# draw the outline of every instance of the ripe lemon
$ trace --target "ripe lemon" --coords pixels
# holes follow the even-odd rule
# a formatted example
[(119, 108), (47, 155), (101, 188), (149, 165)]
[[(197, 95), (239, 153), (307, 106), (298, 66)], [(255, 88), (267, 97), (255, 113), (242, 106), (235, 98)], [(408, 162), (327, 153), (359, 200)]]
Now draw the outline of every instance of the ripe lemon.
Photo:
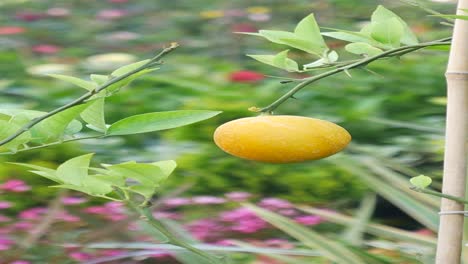
[(277, 115), (265, 115), (261, 116), (242, 118), (228, 122), (218, 127), (214, 134), (214, 140), (217, 146), (231, 155), (250, 160), (273, 163), (288, 163), (319, 159), (327, 157), (340, 151), (346, 147), (351, 139), (350, 134), (343, 128), (333, 123), (323, 120), (299, 116)]

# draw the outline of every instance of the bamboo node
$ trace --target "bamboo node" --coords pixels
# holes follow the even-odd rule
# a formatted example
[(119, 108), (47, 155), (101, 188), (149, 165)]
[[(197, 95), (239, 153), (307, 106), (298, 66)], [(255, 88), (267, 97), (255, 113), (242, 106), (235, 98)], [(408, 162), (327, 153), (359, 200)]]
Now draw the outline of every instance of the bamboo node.
[(468, 71), (447, 71), (445, 74), (446, 77), (450, 77), (451, 79), (460, 80), (468, 80)]
[(437, 214), (442, 215), (462, 215), (466, 217), (468, 217), (468, 211), (441, 211)]

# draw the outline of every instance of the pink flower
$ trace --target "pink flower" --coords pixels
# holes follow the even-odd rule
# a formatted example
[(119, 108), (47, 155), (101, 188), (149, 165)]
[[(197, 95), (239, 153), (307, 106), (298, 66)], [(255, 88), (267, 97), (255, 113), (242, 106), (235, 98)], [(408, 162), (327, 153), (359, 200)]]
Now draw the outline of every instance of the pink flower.
[(76, 251), (68, 254), (68, 256), (72, 259), (76, 260), (77, 261), (84, 261), (89, 260), (93, 257), (90, 254), (82, 252)]
[(0, 251), (2, 251), (10, 249), (11, 247), (14, 243), (15, 242), (11, 239), (7, 237), (0, 236)]
[(4, 27), (0, 27), (0, 35), (14, 35), (24, 33), (26, 31), (25, 28), (16, 26), (2, 26)]
[(281, 209), (283, 210), (279, 210), (278, 213), (283, 215), (286, 216), (293, 216), (297, 214), (297, 211), (293, 209)]
[(20, 211), (19, 218), (24, 219), (33, 219), (31, 220), (37, 219), (42, 215), (47, 212), (47, 208), (43, 207), (36, 207), (28, 209), (27, 209), (21, 212)]
[(47, 10), (46, 14), (51, 17), (58, 17), (56, 18), (66, 17), (70, 14), (70, 10), (65, 8), (55, 7), (56, 8), (51, 8)]
[(0, 215), (0, 222), (7, 222), (11, 220), (12, 219), (3, 215)]
[(163, 201), (164, 205), (172, 207), (176, 207), (180, 206), (187, 205), (191, 204), (191, 200), (187, 198), (168, 198)]
[(4, 209), (12, 207), (12, 203), (7, 201), (0, 201), (0, 209)]
[(225, 196), (230, 200), (237, 202), (241, 202), (246, 200), (252, 196), (250, 193), (244, 192), (230, 192), (225, 194)]
[(316, 225), (324, 221), (323, 220), (321, 217), (313, 215), (305, 215), (307, 216), (303, 216), (295, 217), (294, 220), (299, 223), (305, 225)]
[(271, 15), (269, 14), (264, 13), (262, 14), (258, 13), (256, 14), (249, 14), (248, 17), (251, 21), (262, 22), (269, 21), (271, 19)]
[(31, 262), (23, 260), (17, 260), (10, 263), (11, 264), (31, 264)]
[(123, 254), (127, 252), (128, 251), (116, 249), (104, 249), (106, 250), (101, 250), (100, 253), (102, 256), (115, 256)]
[(254, 25), (247, 23), (240, 23), (238, 24), (233, 24), (231, 27), (231, 31), (234, 32), (257, 32), (258, 30)]
[(15, 179), (14, 179), (6, 181), (2, 184), (0, 184), (0, 190), (8, 191), (13, 192), (24, 192), (30, 190), (31, 188), (30, 186), (26, 185), (24, 181)]
[(63, 212), (59, 214), (58, 214), (56, 218), (57, 219), (66, 222), (79, 222), (81, 219), (77, 216), (72, 215), (67, 212)]
[(124, 17), (128, 15), (128, 13), (126, 10), (118, 9), (105, 9), (107, 10), (102, 10), (97, 14), (97, 18), (105, 20), (111, 20), (120, 18)]
[(45, 44), (41, 44), (32, 47), (32, 51), (33, 51), (40, 54), (54, 54), (60, 51), (61, 48), (55, 45)]
[(221, 213), (219, 217), (221, 221), (228, 222), (233, 225), (229, 228), (233, 231), (244, 233), (254, 233), (267, 227), (269, 225), (265, 221), (261, 219), (250, 210), (246, 208), (239, 208), (234, 210)]
[(118, 202), (109, 202), (101, 206), (92, 206), (84, 209), (85, 212), (92, 214), (102, 215), (103, 217), (112, 221), (119, 221), (127, 218), (127, 215), (125, 214), (125, 210), (122, 203)]
[(287, 201), (282, 199), (276, 198), (263, 198), (259, 203), (260, 206), (271, 210), (284, 209), (288, 209), (293, 207), (293, 205)]
[(153, 215), (156, 219), (171, 219), (176, 220), (181, 218), (181, 215), (176, 213), (170, 212), (154, 212)]
[(424, 228), (422, 229), (421, 229), (414, 231), (414, 233), (425, 236), (433, 236), (434, 234), (434, 232), (428, 229)]
[(13, 226), (15, 229), (20, 230), (24, 230), (26, 231), (32, 229), (35, 225), (34, 223), (30, 222), (22, 221), (21, 221), (14, 223)]
[(19, 218), (24, 219), (33, 219), (33, 220), (38, 218), (47, 211), (47, 208), (43, 207), (36, 207), (28, 209), (27, 209), (21, 212), (20, 211)]
[(72, 205), (81, 204), (87, 202), (87, 198), (77, 197), (67, 196), (69, 197), (63, 197), (61, 200), (64, 205)]
[(16, 19), (28, 22), (31, 22), (36, 21), (43, 18), (44, 16), (44, 15), (40, 13), (30, 12), (19, 12), (17, 13), (16, 14)]
[(235, 71), (237, 72), (233, 72), (229, 75), (229, 79), (231, 82), (248, 83), (252, 83), (260, 81), (264, 79), (264, 75), (253, 71)]
[(221, 204), (226, 202), (227, 201), (223, 198), (216, 197), (212, 196), (196, 196), (198, 197), (193, 197), (192, 200), (194, 204)]
[(199, 219), (187, 225), (189, 232), (198, 239), (203, 240), (207, 240), (212, 238), (224, 230), (224, 227), (217, 222), (213, 220), (207, 219)]

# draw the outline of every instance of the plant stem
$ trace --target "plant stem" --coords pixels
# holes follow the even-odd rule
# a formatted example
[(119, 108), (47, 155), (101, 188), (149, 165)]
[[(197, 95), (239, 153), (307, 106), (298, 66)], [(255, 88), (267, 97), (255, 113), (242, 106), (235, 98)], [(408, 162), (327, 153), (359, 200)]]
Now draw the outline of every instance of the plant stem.
[(167, 237), (168, 243), (185, 249), (205, 259), (210, 263), (215, 264), (222, 263), (222, 258), (214, 256), (195, 247), (187, 243), (179, 238), (173, 234), (168, 230), (166, 228), (161, 222), (154, 218), (154, 217), (149, 206), (142, 207), (136, 204), (130, 200), (126, 200), (129, 207), (139, 214), (146, 221), (154, 228)]
[(58, 141), (42, 145), (32, 147), (28, 147), (12, 152), (13, 151), (7, 152), (1, 152), (0, 155), (8, 155), (15, 154), (21, 152), (39, 149), (61, 144), (76, 141), (90, 139), (103, 138), (106, 136), (104, 135), (96, 135), (98, 136), (94, 136), (82, 137), (74, 138), (66, 140)]
[(445, 198), (462, 203), (467, 204), (468, 204), (468, 200), (463, 199), (463, 198), (445, 194), (435, 191), (427, 189), (425, 189), (414, 187), (410, 187), (410, 189), (415, 191), (418, 192), (428, 194), (439, 197), (444, 198)]
[(33, 119), (22, 127), (17, 131), (11, 135), (4, 139), (0, 141), (0, 146), (10, 142), (22, 134), (27, 131), (40, 122), (54, 115), (72, 107), (83, 103), (94, 95), (116, 83), (132, 75), (152, 66), (164, 56), (172, 51), (178, 47), (178, 43), (172, 43), (169, 47), (165, 48), (158, 54), (145, 64), (123, 75), (116, 77), (114, 77), (98, 87), (84, 94), (78, 98), (41, 116)]
[(450, 44), (450, 38), (445, 38), (439, 40), (401, 47), (386, 51), (377, 55), (360, 60), (337, 68), (317, 75), (309, 78), (302, 79), (301, 83), (298, 84), (289, 91), (282, 96), (271, 104), (263, 108), (261, 108), (256, 112), (272, 112), (280, 105), (286, 101), (303, 88), (312, 83), (316, 81), (335, 74), (355, 68), (367, 65), (368, 64), (379, 59), (398, 56), (421, 49), (427, 47), (432, 46), (445, 45)]

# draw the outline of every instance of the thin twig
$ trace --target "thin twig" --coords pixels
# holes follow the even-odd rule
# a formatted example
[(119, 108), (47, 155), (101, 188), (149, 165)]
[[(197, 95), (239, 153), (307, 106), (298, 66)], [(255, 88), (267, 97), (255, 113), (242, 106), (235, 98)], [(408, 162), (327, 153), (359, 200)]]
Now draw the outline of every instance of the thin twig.
[(257, 112), (271, 112), (277, 108), (280, 105), (290, 98), (296, 93), (308, 85), (316, 81), (335, 74), (346, 71), (350, 69), (356, 68), (368, 65), (370, 63), (379, 59), (391, 57), (396, 56), (400, 56), (405, 54), (411, 52), (427, 47), (432, 46), (445, 45), (450, 44), (450, 38), (445, 38), (439, 40), (407, 46), (401, 47), (386, 51), (377, 55), (363, 59), (353, 63), (348, 64), (326, 72), (322, 73), (312, 77), (306, 78), (301, 80), (301, 83), (298, 84), (289, 91), (282, 96), (271, 104), (263, 108), (258, 109)]
[(172, 43), (169, 47), (165, 48), (158, 54), (145, 64), (123, 75), (116, 77), (112, 78), (103, 84), (96, 88), (86, 93), (73, 101), (51, 111), (39, 117), (33, 119), (22, 127), (17, 131), (11, 135), (4, 139), (0, 141), (0, 146), (10, 142), (22, 134), (27, 131), (40, 122), (54, 115), (72, 107), (83, 103), (94, 95), (99, 93), (99, 92), (108, 88), (112, 85), (128, 77), (145, 69), (153, 66), (155, 62), (158, 62), (161, 58), (175, 49), (179, 46), (177, 43)]
[(432, 195), (435, 196), (443, 198), (445, 198), (462, 203), (467, 204), (468, 204), (468, 201), (464, 199), (463, 198), (445, 194), (435, 191), (427, 189), (424, 189), (416, 187), (412, 186), (414, 187), (410, 187), (411, 190), (415, 190), (414, 191)]

